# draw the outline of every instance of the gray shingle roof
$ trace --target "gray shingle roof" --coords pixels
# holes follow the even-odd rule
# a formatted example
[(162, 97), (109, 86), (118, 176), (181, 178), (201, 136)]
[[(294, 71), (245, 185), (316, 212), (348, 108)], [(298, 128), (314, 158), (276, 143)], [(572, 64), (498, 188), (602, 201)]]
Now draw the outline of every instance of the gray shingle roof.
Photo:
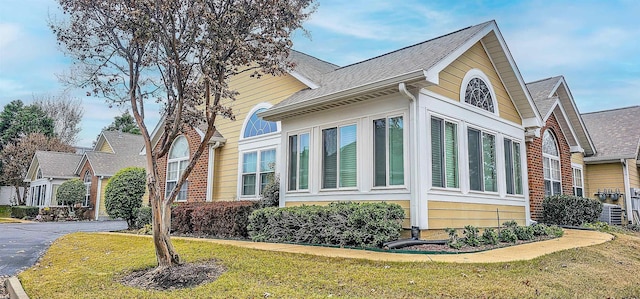
[(314, 99), (382, 80), (399, 76), (413, 72), (429, 69), (460, 47), (473, 36), (494, 21), (490, 21), (481, 24), (465, 28), (455, 32), (404, 48), (357, 63), (342, 67), (319, 75), (314, 82), (320, 86), (316, 89), (306, 89), (298, 92), (274, 106), (270, 109), (280, 108), (304, 102), (312, 103)]
[(74, 172), (82, 156), (81, 154), (46, 151), (36, 151), (35, 156), (38, 162), (38, 164), (42, 172), (43, 177), (52, 178), (73, 178), (78, 176)]
[(138, 135), (113, 131), (104, 131), (102, 134), (115, 153), (110, 153), (93, 151), (85, 153), (93, 169), (94, 174), (98, 176), (112, 176), (118, 171), (123, 168), (130, 167), (146, 167), (146, 157), (139, 155), (144, 143), (142, 136)]
[(629, 107), (616, 109), (582, 114), (582, 117), (597, 150), (597, 154), (592, 157), (585, 158), (585, 161), (597, 161), (613, 159), (629, 158), (633, 159), (637, 158), (640, 142), (640, 121), (637, 120), (640, 116), (640, 106)]
[(309, 79), (315, 83), (319, 82), (324, 74), (334, 71), (340, 67), (336, 65), (298, 51), (292, 50), (288, 58), (296, 64), (294, 70)]
[(550, 95), (554, 88), (562, 78), (562, 76), (558, 76), (531, 82), (526, 84), (528, 90), (534, 101), (534, 103), (539, 112), (543, 117), (547, 115), (552, 107), (553, 103), (555, 102), (555, 98), (549, 98)]

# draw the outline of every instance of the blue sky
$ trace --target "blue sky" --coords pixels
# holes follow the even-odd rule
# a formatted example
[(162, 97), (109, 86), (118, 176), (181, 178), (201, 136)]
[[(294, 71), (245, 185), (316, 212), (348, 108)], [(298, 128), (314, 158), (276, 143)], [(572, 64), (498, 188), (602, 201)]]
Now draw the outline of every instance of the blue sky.
[[(318, 9), (305, 26), (311, 34), (311, 40), (301, 34), (296, 34), (294, 48), (324, 60), (340, 65), (347, 65), (476, 24), (495, 19), (525, 81), (529, 82), (558, 75), (564, 75), (581, 113), (640, 104), (640, 1), (433, 1), (405, 0), (401, 1), (345, 0), (330, 1), (320, 0)], [(0, 107), (17, 98), (29, 103), (35, 96), (58, 93), (67, 87), (58, 82), (57, 75), (69, 69), (70, 61), (62, 55), (47, 24), (50, 15), (60, 16), (55, 0), (3, 0), (0, 12)], [(89, 146), (102, 129), (122, 112), (121, 108), (110, 108), (103, 99), (84, 96), (82, 90), (72, 89), (71, 93), (82, 99), (85, 112), (78, 145)], [(146, 115), (152, 127), (159, 117), (156, 110)]]

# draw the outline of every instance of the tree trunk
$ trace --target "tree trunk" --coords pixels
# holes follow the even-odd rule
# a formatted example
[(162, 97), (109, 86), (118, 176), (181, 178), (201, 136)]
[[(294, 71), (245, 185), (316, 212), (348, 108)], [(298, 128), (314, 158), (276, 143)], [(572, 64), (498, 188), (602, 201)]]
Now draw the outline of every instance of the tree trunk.
[(21, 196), (19, 186), (14, 186), (16, 194), (16, 201), (17, 205), (25, 205), (26, 203), (25, 198), (26, 200), (26, 187), (22, 195)]
[(153, 240), (155, 245), (157, 262), (158, 262), (158, 269), (170, 267), (181, 263), (179, 255), (175, 250), (170, 239), (171, 217), (171, 202), (165, 200), (163, 201), (160, 195), (160, 190), (156, 184), (157, 181), (151, 176), (157, 177), (157, 168), (152, 168), (148, 184), (150, 200), (152, 208)]

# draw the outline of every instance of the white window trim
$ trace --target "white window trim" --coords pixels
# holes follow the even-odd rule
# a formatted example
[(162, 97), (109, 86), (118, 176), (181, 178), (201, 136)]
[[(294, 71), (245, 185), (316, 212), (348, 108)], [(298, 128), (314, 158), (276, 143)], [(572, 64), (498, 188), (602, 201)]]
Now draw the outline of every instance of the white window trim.
[[(429, 174), (428, 177), (429, 189), (437, 190), (456, 191), (458, 192), (462, 190), (463, 178), (463, 168), (461, 163), (462, 141), (461, 128), (463, 124), (460, 120), (436, 113), (429, 113), (427, 120), (427, 133), (425, 137), (429, 145), (429, 150), (428, 154), (429, 166), (428, 170)], [(433, 149), (431, 147), (431, 122), (432, 118), (437, 118), (450, 123), (456, 124), (457, 144), (458, 157), (457, 161), (458, 165), (458, 188), (446, 187), (446, 181), (445, 183), (445, 187), (441, 187), (433, 186), (432, 167), (432, 153)]]
[[(89, 206), (90, 202), (91, 190), (92, 180), (92, 176), (89, 170), (86, 170), (84, 175), (83, 177), (83, 181), (86, 189), (85, 192), (85, 198), (82, 206), (85, 207)], [(88, 183), (87, 181), (87, 176), (89, 179)]]
[[(410, 134), (409, 136), (410, 125), (407, 112), (389, 112), (389, 113), (373, 115), (369, 117), (368, 130), (368, 134), (370, 135), (371, 149), (370, 155), (372, 164), (371, 173), (371, 191), (384, 191), (400, 189), (407, 190), (410, 182), (410, 160), (409, 151), (410, 143), (409, 145)], [(390, 185), (389, 182), (389, 144), (388, 125), (387, 129), (385, 149), (387, 173), (386, 174), (386, 186), (375, 186), (375, 173), (373, 165), (375, 155), (373, 143), (374, 141), (374, 130), (373, 121), (379, 119), (383, 118), (387, 119), (397, 117), (402, 117), (403, 121), (403, 159), (404, 183), (401, 185)]]
[[(523, 141), (513, 137), (504, 135), (502, 137), (501, 145), (503, 152), (501, 156), (504, 161), (504, 165), (502, 167), (505, 176), (499, 177), (499, 180), (505, 182), (504, 187), (504, 192), (507, 197), (523, 197), (525, 190), (525, 184), (529, 183), (524, 181), (525, 175), (521, 174), (522, 185), (521, 188), (523, 194), (517, 194), (515, 190), (516, 190), (515, 179), (515, 171), (514, 174), (513, 180), (514, 186), (514, 194), (507, 193), (506, 178), (506, 162), (507, 162), (504, 158), (504, 151), (506, 151), (506, 148), (504, 148), (504, 140), (507, 139), (511, 141), (513, 148), (513, 144), (518, 143), (520, 148), (520, 168), (523, 169), (523, 163), (526, 163), (526, 150), (524, 153), (523, 151), (526, 146)], [(512, 159), (515, 163), (515, 157), (512, 152)], [(524, 159), (522, 158), (524, 154)]]
[[(239, 166), (238, 171), (239, 175), (238, 188), (238, 198), (245, 200), (257, 200), (261, 198), (260, 188), (261, 184), (260, 176), (262, 172), (260, 171), (261, 157), (261, 153), (265, 151), (274, 150), (275, 152), (275, 161), (276, 167), (273, 172), (274, 174), (278, 173), (277, 171), (278, 157), (278, 148), (274, 145), (270, 146), (250, 149), (242, 151), (239, 155)], [(244, 174), (242, 170), (244, 159), (244, 154), (253, 153), (254, 151), (256, 154), (256, 172), (247, 174), (255, 174), (256, 178), (255, 195), (242, 195), (243, 188), (242, 183), (243, 183), (242, 179)]]
[(244, 133), (251, 116), (257, 111), (261, 109), (270, 109), (273, 105), (269, 103), (264, 102), (256, 105), (247, 113), (243, 122), (239, 136), (239, 142), (244, 141), (257, 139), (259, 140), (266, 137), (276, 135), (280, 136), (281, 130), (281, 122), (279, 121), (276, 122), (277, 127), (277, 131), (266, 134), (248, 137), (244, 138)]
[[(169, 167), (170, 163), (178, 163), (178, 172), (176, 180), (171, 180), (171, 182), (175, 182), (179, 181), (181, 176), (180, 169), (180, 165), (182, 161), (189, 161), (191, 153), (191, 149), (187, 138), (183, 135), (179, 135), (173, 142), (169, 151), (167, 155), (167, 159), (165, 177), (165, 198), (168, 192), (167, 187), (170, 180), (168, 179), (169, 175)], [(177, 158), (169, 159), (169, 157), (178, 138), (185, 138), (188, 148), (188, 156), (186, 157)], [(176, 196), (175, 202), (188, 202), (188, 178), (184, 180), (187, 187), (185, 199), (179, 199), (179, 196)]]
[[(361, 146), (359, 130), (360, 128), (360, 123), (356, 118), (328, 124), (324, 124), (318, 127), (319, 135), (318, 143), (320, 144), (318, 159), (320, 163), (318, 168), (319, 174), (319, 184), (318, 188), (321, 193), (327, 192), (346, 191), (356, 191), (360, 189), (360, 156), (360, 150)], [(352, 187), (340, 187), (339, 176), (340, 169), (339, 168), (339, 131), (341, 127), (351, 126), (352, 125), (356, 125), (356, 186)], [(322, 133), (324, 129), (336, 128), (338, 132), (337, 141), (337, 165), (336, 188), (324, 188), (323, 176), (323, 137)], [(311, 140), (310, 142), (310, 149), (311, 147)]]
[[(560, 182), (560, 192), (558, 195), (564, 194), (562, 183), (562, 163), (560, 155), (561, 154), (557, 136), (554, 132), (548, 129), (544, 131), (549, 131), (554, 141), (558, 152), (558, 156), (554, 156), (546, 153), (544, 153), (544, 148), (542, 145), (542, 153), (543, 179), (543, 183), (548, 179), (544, 177), (544, 160), (549, 158), (549, 167), (550, 177), (549, 181), (551, 182), (550, 187), (551, 185), (551, 192), (549, 196), (554, 196), (554, 192), (553, 185), (554, 182)], [(553, 171), (552, 161), (558, 161), (558, 169), (560, 173), (558, 181), (553, 179), (552, 169)], [(544, 144), (544, 138), (541, 142)], [(545, 191), (545, 196), (547, 196), (546, 193)], [(543, 135), (543, 139), (544, 137), (544, 132)], [(572, 183), (573, 186), (573, 182)]]
[[(308, 193), (311, 191), (312, 183), (312, 172), (313, 174), (312, 165), (312, 155), (316, 153), (313, 149), (313, 143), (311, 129), (307, 129), (303, 130), (293, 131), (287, 134), (286, 143), (286, 160), (285, 171), (282, 172), (285, 174), (286, 181), (284, 183), (286, 193)], [(300, 136), (306, 134), (309, 136), (309, 145), (308, 172), (308, 180), (306, 189), (299, 189), (300, 176), (299, 172), (300, 168), (300, 161), (299, 156), (300, 152)], [(297, 162), (296, 177), (296, 190), (290, 190), (289, 179), (290, 174), (289, 171), (290, 171), (289, 167), (291, 159), (290, 155), (289, 140), (290, 136), (297, 136), (297, 150), (298, 154), (296, 158)]]
[[(467, 173), (466, 174), (467, 182), (468, 180), (469, 193), (482, 194), (499, 194), (503, 186), (502, 182), (504, 179), (504, 174), (500, 176), (501, 169), (504, 168), (504, 158), (500, 156), (503, 155), (504, 151), (503, 147), (500, 143), (502, 140), (499, 133), (495, 131), (484, 128), (479, 126), (471, 125), (467, 125), (464, 132), (464, 138), (468, 141), (468, 130), (471, 129), (481, 132), (480, 133), (481, 144), (483, 139), (483, 134), (488, 134), (494, 136), (495, 149), (496, 185), (496, 191), (488, 191), (484, 190), (484, 166), (482, 169), (482, 184), (483, 190), (470, 190), (470, 169), (469, 171), (468, 166), (469, 149), (468, 144), (465, 148)], [(481, 152), (482, 164), (484, 164), (484, 151)], [(506, 186), (504, 189), (506, 190)]]
[[(572, 169), (572, 186), (573, 188), (574, 196), (578, 196), (574, 193), (576, 188), (581, 188), (582, 190), (582, 197), (586, 196), (585, 195), (584, 178), (584, 174), (583, 165), (575, 163), (571, 163)], [(575, 183), (575, 171), (576, 169), (580, 170), (580, 180), (582, 184), (582, 186), (577, 186)]]
[[(485, 113), (489, 115), (499, 115), (499, 110), (497, 98), (490, 79), (486, 74), (479, 69), (473, 68), (468, 71), (462, 81), (460, 88), (459, 99), (462, 104), (472, 107)], [(475, 78), (481, 79), (487, 86), (489, 90), (492, 99), (494, 111), (492, 112), (465, 102), (466, 88), (470, 81)]]

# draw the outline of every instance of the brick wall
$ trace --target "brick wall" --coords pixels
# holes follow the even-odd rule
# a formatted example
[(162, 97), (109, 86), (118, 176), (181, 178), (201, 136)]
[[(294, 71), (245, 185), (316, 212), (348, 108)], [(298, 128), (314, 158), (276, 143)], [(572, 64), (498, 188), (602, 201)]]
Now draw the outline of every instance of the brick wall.
[(538, 221), (542, 219), (542, 202), (544, 198), (544, 180), (542, 146), (542, 137), (546, 130), (551, 130), (556, 138), (559, 146), (562, 184), (562, 194), (566, 194), (573, 195), (573, 184), (571, 162), (571, 155), (570, 148), (554, 115), (552, 114), (547, 121), (541, 131), (541, 138), (536, 138), (532, 141), (527, 143), (527, 154), (528, 176), (531, 214), (531, 218)]
[[(196, 163), (196, 164), (188, 178), (187, 199), (188, 202), (202, 202), (206, 201), (208, 166), (209, 153), (207, 147), (204, 151)], [(201, 141), (201, 136), (193, 128), (186, 128), (184, 136), (187, 138), (190, 152), (190, 157), (193, 157)], [(166, 181), (167, 160), (168, 154), (157, 161), (161, 194), (165, 195)]]

